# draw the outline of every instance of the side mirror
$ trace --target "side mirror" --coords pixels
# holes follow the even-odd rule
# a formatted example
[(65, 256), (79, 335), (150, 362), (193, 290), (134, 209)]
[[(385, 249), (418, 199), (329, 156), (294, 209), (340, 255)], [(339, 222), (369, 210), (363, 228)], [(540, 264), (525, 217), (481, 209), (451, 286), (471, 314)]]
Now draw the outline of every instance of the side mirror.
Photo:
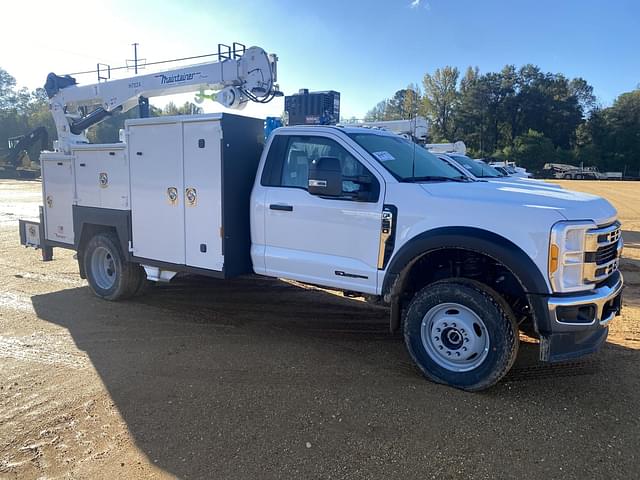
[(334, 157), (320, 157), (312, 162), (309, 167), (308, 186), (308, 192), (313, 195), (326, 196), (333, 196), (337, 197), (342, 196), (342, 171), (339, 159)]

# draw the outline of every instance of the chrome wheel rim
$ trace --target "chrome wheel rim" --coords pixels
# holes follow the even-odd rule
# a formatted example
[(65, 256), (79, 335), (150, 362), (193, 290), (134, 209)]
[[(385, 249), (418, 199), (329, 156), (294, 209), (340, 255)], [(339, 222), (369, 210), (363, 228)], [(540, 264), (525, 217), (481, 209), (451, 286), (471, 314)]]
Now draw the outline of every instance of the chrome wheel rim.
[(104, 290), (109, 290), (115, 284), (117, 272), (116, 271), (115, 261), (111, 252), (106, 247), (98, 247), (92, 252), (91, 263), (93, 278), (98, 287)]
[(482, 319), (472, 309), (457, 303), (444, 303), (431, 308), (424, 316), (421, 325), (421, 336), (423, 347), (431, 359), (437, 364), (445, 369), (457, 372), (466, 372), (474, 369), (483, 363), (489, 353), (490, 341), (486, 327)]

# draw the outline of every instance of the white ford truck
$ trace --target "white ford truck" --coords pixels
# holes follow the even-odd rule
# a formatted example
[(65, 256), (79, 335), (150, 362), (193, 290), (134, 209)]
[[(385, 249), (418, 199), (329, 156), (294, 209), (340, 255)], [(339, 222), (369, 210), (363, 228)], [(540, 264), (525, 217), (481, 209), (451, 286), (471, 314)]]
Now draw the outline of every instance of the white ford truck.
[[(251, 274), (290, 279), (372, 297), (389, 306), (391, 331), (402, 330), (410, 356), (428, 379), (466, 390), (481, 390), (494, 384), (508, 372), (517, 355), (520, 330), (540, 338), (540, 359), (550, 362), (568, 360), (596, 351), (606, 340), (609, 322), (620, 312), (623, 280), (617, 266), (623, 243), (615, 209), (603, 198), (569, 191), (475, 181), (411, 142), (393, 133), (357, 127), (293, 126), (276, 129), (264, 142), (263, 120), (229, 114), (211, 114), (191, 116), (144, 118), (126, 121), (122, 143), (99, 145), (68, 141), (55, 151), (42, 153), (43, 199), (40, 222), (20, 221), (22, 244), (41, 247), (47, 260), (54, 246), (76, 250), (80, 272), (97, 296), (114, 301), (136, 295), (148, 280), (165, 281), (182, 272), (222, 278)], [(52, 103), (67, 89), (80, 87), (60, 86), (49, 89)]]

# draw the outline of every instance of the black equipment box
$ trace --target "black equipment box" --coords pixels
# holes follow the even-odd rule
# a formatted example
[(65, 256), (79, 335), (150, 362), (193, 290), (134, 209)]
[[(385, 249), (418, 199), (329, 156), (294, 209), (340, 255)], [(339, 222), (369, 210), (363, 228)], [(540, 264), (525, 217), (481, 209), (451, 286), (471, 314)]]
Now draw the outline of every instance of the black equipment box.
[(311, 92), (307, 89), (302, 89), (296, 94), (290, 95), (285, 97), (285, 110), (288, 115), (288, 125), (327, 125), (338, 124), (340, 117), (340, 93), (335, 91), (331, 91)]

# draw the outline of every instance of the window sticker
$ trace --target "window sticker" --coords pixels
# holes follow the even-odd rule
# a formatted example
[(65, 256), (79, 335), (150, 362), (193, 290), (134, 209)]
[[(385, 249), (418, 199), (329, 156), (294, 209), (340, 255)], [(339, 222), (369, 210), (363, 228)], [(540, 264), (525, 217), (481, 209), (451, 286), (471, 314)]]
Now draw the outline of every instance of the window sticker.
[(377, 157), (378, 159), (379, 160), (383, 162), (395, 160), (395, 156), (394, 158), (389, 152), (385, 151), (380, 151), (376, 152), (373, 152), (373, 155)]

